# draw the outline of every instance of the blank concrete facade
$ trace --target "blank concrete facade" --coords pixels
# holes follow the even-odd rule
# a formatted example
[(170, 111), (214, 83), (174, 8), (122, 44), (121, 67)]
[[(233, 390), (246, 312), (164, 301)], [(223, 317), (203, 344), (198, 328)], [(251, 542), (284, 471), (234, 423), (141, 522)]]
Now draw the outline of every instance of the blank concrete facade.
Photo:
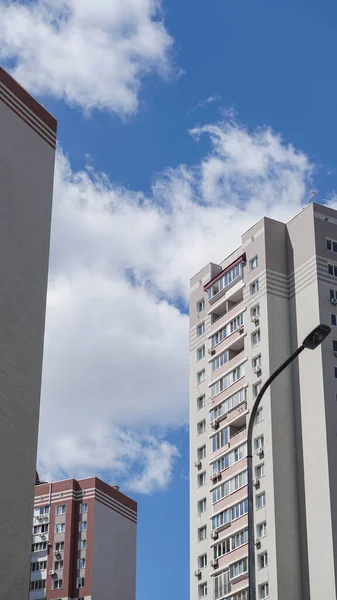
[(33, 507), (44, 331), (54, 167), (56, 136), (56, 120), (9, 76), (7, 72), (0, 68), (0, 321), (1, 325), (0, 346), (0, 467), (2, 491), (0, 501), (0, 597), (9, 600), (27, 599), (31, 536), (31, 518)]
[(337, 211), (312, 203), (287, 224), (264, 218), (242, 236), (242, 246), (220, 264), (209, 264), (192, 278), (190, 311), (190, 491), (191, 599), (248, 600), (246, 450), (246, 428), (254, 397), (265, 380), (320, 322), (331, 325), (333, 332), (319, 349), (303, 352), (298, 361), (278, 378), (264, 397), (254, 430), (255, 522), (257, 599), (262, 600), (325, 599), (336, 600), (337, 532)]
[(137, 503), (120, 492), (118, 487), (113, 487), (105, 483), (98, 478), (93, 477), (77, 481), (73, 479), (51, 483), (43, 483), (36, 486), (34, 509), (29, 600), (39, 600), (43, 598), (47, 600), (135, 600), (136, 560)]

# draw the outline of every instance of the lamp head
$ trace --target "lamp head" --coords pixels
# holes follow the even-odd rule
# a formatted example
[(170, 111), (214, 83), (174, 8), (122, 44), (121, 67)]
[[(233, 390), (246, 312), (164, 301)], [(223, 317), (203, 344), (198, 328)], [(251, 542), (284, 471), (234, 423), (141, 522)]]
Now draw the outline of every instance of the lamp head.
[(307, 335), (302, 344), (305, 348), (313, 350), (319, 346), (329, 334), (332, 328), (324, 324), (320, 324)]

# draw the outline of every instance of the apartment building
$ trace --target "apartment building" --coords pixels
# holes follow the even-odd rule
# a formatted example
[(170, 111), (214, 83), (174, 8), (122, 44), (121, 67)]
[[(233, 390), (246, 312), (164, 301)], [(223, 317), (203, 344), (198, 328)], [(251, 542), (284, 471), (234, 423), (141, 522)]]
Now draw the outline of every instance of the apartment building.
[(246, 430), (252, 404), (263, 382), (302, 342), (306, 335), (321, 322), (332, 326), (332, 333), (316, 351), (306, 350), (273, 384), (264, 397), (254, 427), (254, 504), (257, 599), (262, 600), (326, 599), (336, 600), (337, 528), (337, 211), (312, 203), (287, 224), (264, 217), (242, 236), (242, 245), (219, 264), (210, 263), (192, 278), (190, 290), (190, 544), (191, 600), (248, 600), (248, 571)]
[(97, 477), (79, 480), (72, 479), (50, 483), (40, 483), (36, 484), (32, 536), (29, 595), (29, 600), (113, 600), (117, 597), (121, 600), (135, 600), (136, 556), (137, 503), (119, 491), (118, 486), (110, 486)]
[(33, 507), (43, 347), (53, 184), (57, 123), (54, 118), (19, 85), (5, 70), (0, 67), (0, 321), (1, 325), (0, 346), (0, 467), (2, 490), (0, 500), (0, 598), (15, 600), (27, 598), (27, 584), (29, 577), (31, 518)]

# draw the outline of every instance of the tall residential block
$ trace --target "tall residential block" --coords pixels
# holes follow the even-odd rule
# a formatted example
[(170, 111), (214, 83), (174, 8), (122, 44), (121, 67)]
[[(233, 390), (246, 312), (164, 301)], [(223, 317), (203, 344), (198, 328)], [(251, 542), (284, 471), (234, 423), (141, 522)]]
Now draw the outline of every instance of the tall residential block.
[(9, 600), (26, 599), (29, 576), (31, 518), (33, 507), (44, 331), (54, 168), (57, 125), (55, 119), (0, 67), (0, 324), (0, 469), (2, 490), (0, 500), (0, 597)]
[(275, 600), (336, 600), (337, 536), (337, 211), (312, 203), (287, 224), (264, 217), (242, 236), (242, 245), (219, 264), (210, 263), (192, 278), (190, 292), (190, 497), (191, 600), (248, 600), (247, 493), (247, 425), (253, 402), (266, 379), (301, 343), (306, 335), (321, 322), (332, 326), (332, 333), (316, 351), (306, 350), (273, 384), (264, 397), (254, 426), (254, 507), (257, 598)]
[(78, 480), (72, 479), (50, 483), (40, 483), (36, 485), (33, 522), (30, 585), (29, 600), (135, 600), (137, 509), (137, 503), (120, 492), (118, 487), (112, 487), (95, 477)]

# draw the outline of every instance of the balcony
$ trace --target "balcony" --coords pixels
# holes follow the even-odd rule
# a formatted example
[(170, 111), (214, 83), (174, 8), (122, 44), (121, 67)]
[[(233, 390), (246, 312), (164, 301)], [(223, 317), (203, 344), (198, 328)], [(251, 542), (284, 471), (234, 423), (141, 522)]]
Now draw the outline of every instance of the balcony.
[(211, 373), (211, 377), (210, 384), (217, 380), (244, 361), (245, 358), (243, 346), (243, 339), (238, 339), (233, 341), (233, 343), (228, 350), (228, 360), (221, 366), (217, 369)]
[(218, 328), (221, 324), (220, 319), (224, 316), (223, 320), (224, 324), (229, 318), (230, 320), (232, 314), (235, 314), (235, 308), (239, 309), (239, 305), (243, 303), (243, 287), (241, 284), (237, 289), (233, 290), (229, 299), (228, 294), (219, 299), (211, 308), (208, 313), (211, 317), (211, 325), (217, 324)]

